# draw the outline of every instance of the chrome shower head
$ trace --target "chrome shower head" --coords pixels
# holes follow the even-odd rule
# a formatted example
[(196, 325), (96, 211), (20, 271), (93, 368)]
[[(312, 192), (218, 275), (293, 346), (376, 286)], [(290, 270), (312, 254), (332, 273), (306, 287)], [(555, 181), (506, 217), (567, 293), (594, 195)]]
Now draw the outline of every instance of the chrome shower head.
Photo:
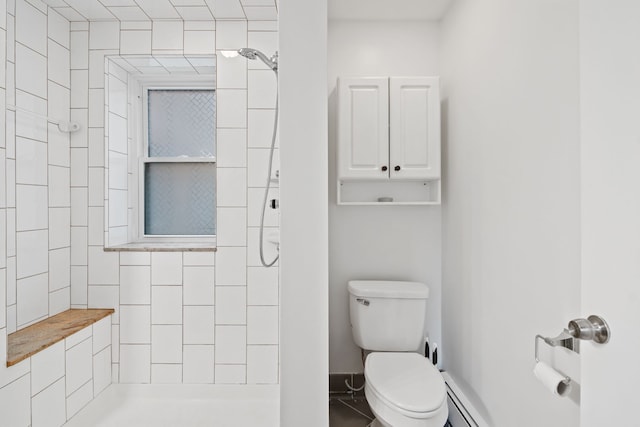
[(257, 58), (256, 54), (256, 50), (248, 48), (242, 48), (238, 50), (239, 54), (244, 57), (251, 60), (255, 60)]
[(252, 60), (259, 59), (275, 72), (277, 72), (278, 66), (278, 56), (277, 52), (270, 58), (258, 50), (249, 48), (242, 48), (238, 50), (238, 54), (248, 59)]

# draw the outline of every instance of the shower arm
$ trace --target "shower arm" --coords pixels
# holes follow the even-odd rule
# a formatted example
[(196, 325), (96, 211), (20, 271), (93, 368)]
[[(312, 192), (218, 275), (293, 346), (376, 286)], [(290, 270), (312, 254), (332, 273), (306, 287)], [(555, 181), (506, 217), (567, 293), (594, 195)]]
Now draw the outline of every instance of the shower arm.
[(256, 49), (255, 53), (263, 62), (275, 71), (277, 71), (278, 65), (277, 61), (278, 59), (278, 55), (277, 51), (271, 58), (269, 58), (263, 53), (257, 50)]

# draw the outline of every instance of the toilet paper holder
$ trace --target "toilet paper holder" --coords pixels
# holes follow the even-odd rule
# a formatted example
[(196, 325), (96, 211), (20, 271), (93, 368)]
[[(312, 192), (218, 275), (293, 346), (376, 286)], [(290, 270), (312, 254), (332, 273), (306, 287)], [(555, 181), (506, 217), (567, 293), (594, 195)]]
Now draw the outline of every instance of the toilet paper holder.
[(579, 340), (590, 340), (600, 344), (604, 344), (608, 342), (610, 338), (610, 330), (607, 323), (602, 317), (596, 315), (592, 315), (585, 319), (575, 319), (570, 321), (567, 327), (557, 336), (552, 338), (540, 335), (536, 335), (535, 340), (535, 360), (539, 363), (539, 343), (541, 339), (548, 345), (554, 347), (562, 347), (577, 353), (579, 353)]
[(536, 362), (540, 362), (539, 355), (539, 344), (540, 340), (544, 341), (548, 345), (552, 347), (562, 347), (574, 352), (579, 353), (579, 341), (571, 335), (568, 329), (566, 329), (557, 336), (552, 338), (543, 336), (539, 334), (535, 336), (535, 358)]

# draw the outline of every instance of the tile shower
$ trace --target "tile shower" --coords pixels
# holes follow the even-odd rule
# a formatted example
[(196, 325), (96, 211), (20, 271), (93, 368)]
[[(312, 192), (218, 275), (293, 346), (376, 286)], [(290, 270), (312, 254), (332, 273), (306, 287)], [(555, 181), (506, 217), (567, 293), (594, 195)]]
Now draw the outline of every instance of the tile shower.
[[(96, 21), (74, 20), (70, 10), (55, 10), (39, 0), (7, 1), (7, 10), (0, 10), (0, 59), (5, 63), (0, 76), (0, 103), (81, 124), (81, 131), (72, 134), (60, 133), (54, 124), (25, 113), (9, 110), (0, 120), (0, 161), (5, 172), (0, 178), (0, 226), (6, 239), (0, 246), (0, 286), (0, 322), (0, 342), (16, 330), (70, 308), (113, 307), (110, 358), (113, 383), (277, 384), (279, 373), (279, 303), (278, 268), (262, 268), (257, 253), (259, 214), (268, 154), (268, 131), (274, 115), (275, 82), (271, 71), (254, 62), (217, 56), (217, 144), (218, 252), (106, 252), (102, 249), (108, 236), (105, 215), (110, 187), (105, 177), (109, 159), (105, 144), (105, 67), (105, 56), (154, 55), (214, 55), (217, 50), (251, 46), (271, 53), (277, 50), (277, 21), (226, 20)], [(27, 408), (33, 389), (13, 387), (36, 377), (26, 368), (17, 380), (6, 372), (0, 373), (0, 393), (9, 392)], [(277, 217), (268, 211), (267, 226), (277, 228)], [(277, 183), (271, 194), (277, 198)]]

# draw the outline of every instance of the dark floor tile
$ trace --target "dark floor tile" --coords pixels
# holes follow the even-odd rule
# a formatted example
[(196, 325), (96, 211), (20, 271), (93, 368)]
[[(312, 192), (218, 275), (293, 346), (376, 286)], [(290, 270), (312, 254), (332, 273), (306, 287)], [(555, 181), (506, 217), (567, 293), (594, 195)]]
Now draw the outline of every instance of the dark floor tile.
[(332, 400), (349, 400), (353, 399), (354, 394), (351, 392), (342, 393), (336, 392), (330, 392), (329, 397)]
[(343, 400), (342, 403), (353, 408), (356, 411), (361, 413), (372, 420), (376, 417), (373, 414), (367, 401), (364, 397), (358, 397), (352, 400)]
[(345, 400), (331, 399), (329, 403), (329, 415), (330, 427), (365, 427), (371, 423), (373, 417), (372, 416), (370, 410), (366, 401), (356, 400), (358, 401)]
[(352, 381), (352, 374), (334, 374), (329, 374), (329, 389), (330, 393), (337, 393), (346, 394), (349, 390), (345, 383), (346, 379), (350, 384)]

